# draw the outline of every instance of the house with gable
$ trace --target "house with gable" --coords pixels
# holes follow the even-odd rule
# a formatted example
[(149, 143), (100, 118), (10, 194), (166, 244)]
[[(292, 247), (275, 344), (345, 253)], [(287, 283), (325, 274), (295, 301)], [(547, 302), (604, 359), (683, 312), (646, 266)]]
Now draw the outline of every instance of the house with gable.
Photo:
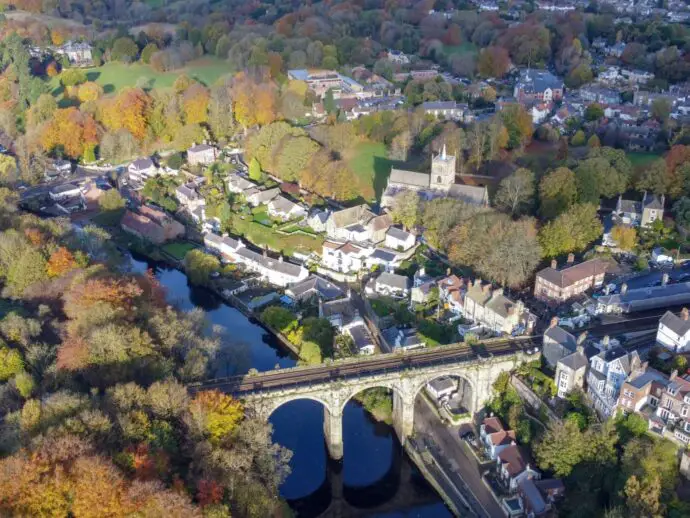
[(669, 376), (650, 367), (647, 362), (644, 362), (639, 369), (632, 372), (622, 386), (616, 407), (627, 414), (636, 413), (642, 416), (648, 420), (650, 430), (653, 430), (659, 417), (654, 415), (658, 408), (664, 391), (669, 383)]
[(564, 94), (564, 81), (546, 70), (538, 70), (524, 69), (520, 71), (520, 76), (515, 86), (513, 95), (521, 104), (526, 102), (533, 101), (548, 102), (562, 99)]
[(502, 288), (492, 289), (491, 283), (482, 284), (481, 278), (474, 282), (468, 282), (463, 304), (463, 317), (473, 321), (498, 334), (511, 334), (517, 331), (531, 330), (536, 319), (525, 307), (521, 301), (514, 302), (505, 296)]
[(366, 204), (356, 206), (331, 213), (326, 221), (325, 227), (328, 237), (332, 239), (345, 241), (378, 243), (384, 241), (387, 230), (393, 224), (392, 219), (389, 214), (378, 215), (374, 214)]
[(655, 415), (659, 418), (656, 427), (659, 434), (664, 435), (672, 429), (672, 436), (679, 442), (687, 446), (690, 444), (690, 375), (678, 376), (677, 371), (673, 371), (669, 378), (669, 382), (662, 393), (661, 399)]
[(587, 368), (589, 364), (588, 352), (590, 356), (597, 351), (592, 347), (586, 348), (582, 343), (576, 345), (576, 348), (574, 352), (558, 360), (556, 365), (555, 380), (558, 398), (566, 398), (569, 394), (575, 390), (583, 390), (586, 377)]
[(555, 368), (558, 361), (567, 356), (575, 352), (578, 342), (576, 337), (558, 325), (558, 317), (553, 317), (548, 328), (544, 332), (542, 343), (542, 355), (547, 365), (551, 368)]
[(439, 297), (440, 301), (445, 305), (447, 309), (456, 315), (461, 315), (463, 312), (463, 304), (465, 284), (463, 279), (460, 278), (456, 275), (450, 275), (450, 268), (448, 274), (448, 276), (438, 281)]
[(663, 220), (665, 200), (665, 195), (659, 196), (645, 192), (641, 201), (626, 200), (619, 196), (616, 207), (615, 215), (615, 219), (626, 225), (645, 228), (649, 226), (657, 220)]
[(637, 351), (629, 352), (621, 346), (609, 347), (609, 341), (604, 337), (602, 344), (603, 350), (590, 358), (590, 368), (587, 377), (588, 393), (593, 403), (594, 408), (601, 417), (605, 419), (611, 417), (614, 413), (623, 383), (634, 370), (641, 368), (641, 362)]
[(574, 264), (574, 254), (569, 254), (567, 263), (559, 269), (555, 260), (553, 260), (550, 267), (545, 268), (537, 273), (535, 281), (534, 296), (538, 299), (553, 304), (561, 304), (592, 289), (602, 287), (607, 267), (607, 263), (599, 259), (592, 259), (578, 264)]
[(187, 150), (187, 160), (190, 165), (208, 165), (214, 162), (218, 156), (218, 149), (214, 146), (205, 143), (201, 144), (196, 144)]
[(303, 218), (308, 214), (305, 208), (298, 204), (281, 195), (278, 195), (268, 202), (267, 206), (268, 208), (268, 213), (273, 217), (283, 221), (287, 221), (300, 218)]
[(668, 311), (662, 316), (659, 322), (656, 339), (656, 343), (676, 353), (682, 353), (688, 351), (690, 338), (690, 312), (687, 308), (683, 308), (678, 316), (670, 311)]

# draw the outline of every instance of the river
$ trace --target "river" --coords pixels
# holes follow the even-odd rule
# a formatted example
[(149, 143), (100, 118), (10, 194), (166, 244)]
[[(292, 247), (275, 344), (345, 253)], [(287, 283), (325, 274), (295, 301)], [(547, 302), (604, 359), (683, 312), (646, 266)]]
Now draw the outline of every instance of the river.
[[(343, 420), (344, 457), (341, 462), (331, 461), (327, 454), (323, 433), (323, 410), (317, 402), (300, 400), (285, 405), (276, 410), (270, 420), (274, 427), (274, 440), (293, 451), (291, 463), (292, 472), (279, 490), (298, 517), (310, 518), (324, 515), (355, 516), (441, 518), (452, 516), (440, 498), (424, 479), (404, 451), (390, 426), (374, 421), (357, 402), (351, 401), (345, 407)], [(185, 311), (197, 308), (203, 309), (211, 323), (223, 327), (221, 351), (218, 356), (217, 375), (245, 373), (250, 368), (261, 370), (295, 366), (295, 358), (281, 347), (277, 340), (260, 326), (207, 290), (190, 286), (182, 272), (135, 255), (132, 260), (132, 270), (142, 272), (151, 267), (162, 286), (166, 288), (169, 301)]]

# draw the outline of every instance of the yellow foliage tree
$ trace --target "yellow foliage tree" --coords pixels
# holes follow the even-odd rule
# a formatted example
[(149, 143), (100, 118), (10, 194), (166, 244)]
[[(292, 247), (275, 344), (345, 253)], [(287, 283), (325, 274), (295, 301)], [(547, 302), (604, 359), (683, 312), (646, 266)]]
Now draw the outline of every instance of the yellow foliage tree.
[(613, 239), (620, 249), (629, 251), (635, 248), (637, 244), (637, 232), (635, 228), (625, 225), (616, 225), (611, 231), (611, 238)]
[(192, 402), (191, 409), (203, 425), (206, 434), (211, 442), (217, 444), (224, 438), (235, 431), (244, 416), (244, 409), (241, 402), (217, 390), (199, 392)]
[(46, 270), (49, 277), (59, 277), (71, 270), (77, 267), (77, 263), (72, 253), (66, 247), (59, 247), (56, 251), (51, 254), (47, 264)]

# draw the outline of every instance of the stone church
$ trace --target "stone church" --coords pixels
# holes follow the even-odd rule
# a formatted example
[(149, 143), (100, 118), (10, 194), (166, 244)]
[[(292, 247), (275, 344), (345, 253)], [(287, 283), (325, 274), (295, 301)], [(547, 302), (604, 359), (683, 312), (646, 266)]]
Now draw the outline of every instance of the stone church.
[(421, 198), (427, 201), (436, 198), (449, 197), (470, 203), (483, 206), (488, 205), (488, 193), (486, 187), (479, 187), (459, 184), (455, 183), (456, 156), (447, 154), (445, 144), (442, 151), (432, 158), (431, 174), (410, 171), (393, 168), (388, 179), (388, 183), (381, 200), (381, 208), (392, 207), (396, 195), (405, 191), (416, 191)]

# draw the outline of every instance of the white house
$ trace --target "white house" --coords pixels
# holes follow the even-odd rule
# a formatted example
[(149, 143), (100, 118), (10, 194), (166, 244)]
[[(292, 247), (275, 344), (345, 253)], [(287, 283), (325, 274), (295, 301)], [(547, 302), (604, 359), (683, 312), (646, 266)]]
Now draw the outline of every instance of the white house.
[(393, 250), (404, 251), (408, 250), (414, 246), (416, 239), (414, 235), (401, 229), (395, 227), (391, 227), (386, 231), (385, 246)]
[(91, 45), (85, 42), (78, 42), (70, 41), (55, 49), (55, 53), (66, 57), (71, 66), (93, 66), (92, 50)]
[(520, 329), (526, 329), (534, 324), (535, 317), (528, 312), (521, 301), (514, 302), (503, 295), (503, 288), (493, 289), (490, 283), (482, 284), (480, 279), (474, 283), (468, 282), (463, 304), (463, 316), (468, 319), (485, 327), (498, 334), (511, 334)]
[(182, 205), (191, 213), (196, 211), (201, 207), (205, 206), (205, 199), (197, 192), (196, 187), (193, 183), (189, 183), (178, 186), (175, 193), (176, 197), (180, 203)]
[(278, 195), (280, 191), (280, 189), (276, 187), (276, 188), (269, 189), (261, 191), (253, 189), (248, 190), (250, 191), (245, 191), (245, 196), (246, 200), (251, 206), (255, 207), (264, 204), (266, 204)]
[(326, 223), (331, 213), (327, 210), (316, 209), (307, 217), (307, 223), (311, 229), (317, 232), (325, 232), (326, 228)]
[(464, 281), (455, 275), (450, 275), (440, 280), (437, 283), (439, 290), (439, 298), (444, 304), (448, 310), (457, 315), (463, 314), (463, 301)]
[(82, 195), (81, 188), (75, 184), (70, 183), (57, 186), (50, 189), (49, 194), (50, 198), (54, 201), (58, 201), (67, 199)]
[(466, 105), (459, 104), (454, 101), (427, 101), (422, 104), (422, 108), (426, 114), (441, 119), (459, 121), (463, 120), (466, 109)]
[(265, 281), (276, 286), (285, 287), (291, 284), (303, 281), (309, 276), (308, 270), (301, 265), (284, 261), (282, 256), (277, 259), (270, 258), (265, 254), (261, 254), (247, 248), (241, 241), (209, 233), (204, 235), (204, 242), (206, 247), (219, 253), (228, 261), (235, 263), (243, 264), (247, 269), (256, 273)]
[(212, 145), (204, 144), (193, 145), (193, 146), (187, 150), (187, 160), (190, 165), (207, 165), (213, 163), (216, 159), (218, 155), (218, 149)]
[(149, 158), (141, 158), (130, 163), (127, 169), (131, 180), (143, 183), (148, 179), (156, 175), (158, 171), (153, 161)]
[(368, 249), (360, 247), (349, 242), (342, 243), (327, 240), (323, 243), (322, 254), (322, 265), (331, 270), (344, 273), (351, 273), (360, 271), (365, 265), (365, 260), (371, 252)]
[(660, 319), (656, 338), (657, 343), (677, 353), (682, 353), (688, 351), (688, 342), (690, 339), (690, 313), (687, 308), (683, 308), (679, 316), (678, 316), (668, 310)]
[(267, 206), (268, 208), (268, 213), (272, 216), (283, 221), (291, 220), (305, 217), (307, 213), (306, 209), (281, 195), (278, 195), (268, 202)]
[(449, 376), (442, 376), (427, 383), (426, 390), (432, 397), (438, 400), (452, 396), (458, 389), (458, 384), (457, 380)]
[(365, 290), (367, 294), (376, 294), (403, 298), (408, 297), (410, 293), (410, 280), (408, 277), (387, 272), (384, 272), (376, 278), (367, 283)]
[(605, 338), (602, 342), (603, 350), (598, 354), (590, 358), (590, 368), (587, 376), (588, 394), (592, 400), (595, 409), (602, 418), (607, 418), (613, 415), (622, 385), (633, 370), (639, 368), (641, 364), (637, 351), (629, 352), (620, 346), (614, 347), (608, 347), (608, 343)]
[(227, 188), (228, 192), (237, 194), (242, 193), (250, 189), (257, 189), (257, 184), (237, 174), (230, 174), (226, 180), (227, 184)]

